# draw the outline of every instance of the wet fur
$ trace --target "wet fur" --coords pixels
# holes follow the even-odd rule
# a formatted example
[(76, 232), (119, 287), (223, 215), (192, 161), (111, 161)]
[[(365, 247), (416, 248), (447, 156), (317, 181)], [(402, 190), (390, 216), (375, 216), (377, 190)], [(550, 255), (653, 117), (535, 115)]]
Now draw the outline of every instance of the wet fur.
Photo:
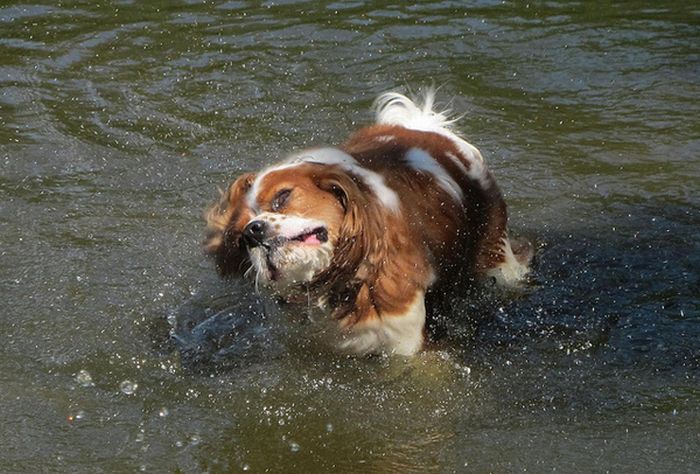
[[(423, 297), (428, 292), (432, 303), (436, 294), (451, 295), (476, 282), (491, 278), (504, 285), (517, 284), (525, 275), (533, 250), (527, 242), (511, 246), (506, 231), (507, 218), (506, 205), (491, 173), (486, 169), (479, 151), (451, 132), (443, 118), (430, 116), (430, 109), (400, 111), (408, 102), (387, 103), (399, 123), (381, 123), (359, 130), (335, 151), (327, 149), (309, 150), (296, 159), (257, 175), (247, 174), (238, 178), (206, 214), (208, 232), (204, 250), (213, 257), (221, 276), (241, 276), (251, 268), (250, 253), (241, 243), (241, 234), (247, 223), (266, 210), (275, 192), (285, 185), (300, 189), (287, 213), (327, 221), (332, 247), (331, 262), (307, 280), (285, 290), (285, 296), (293, 300), (295, 293), (306, 295), (325, 308), (346, 338), (340, 346), (354, 346), (357, 353), (384, 351), (410, 354), (416, 351), (414, 342), (392, 341), (391, 337), (403, 337), (398, 322), (403, 320), (411, 327), (423, 322), (417, 308), (423, 308)], [(429, 114), (414, 117), (419, 129), (410, 129), (410, 114)], [(392, 209), (393, 192), (399, 197), (400, 206)], [(352, 339), (369, 332), (368, 342)]]

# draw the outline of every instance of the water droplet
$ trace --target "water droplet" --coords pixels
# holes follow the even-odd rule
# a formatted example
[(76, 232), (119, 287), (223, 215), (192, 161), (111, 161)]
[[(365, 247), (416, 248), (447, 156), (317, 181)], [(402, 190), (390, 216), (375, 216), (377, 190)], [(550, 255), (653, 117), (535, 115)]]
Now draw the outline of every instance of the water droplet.
[(125, 380), (121, 382), (120, 387), (121, 392), (127, 395), (131, 395), (135, 393), (136, 389), (138, 388), (138, 384), (129, 380)]
[(80, 420), (84, 418), (86, 414), (83, 410), (81, 410), (77, 412), (74, 417), (75, 420)]
[(327, 423), (326, 426), (326, 431), (329, 433), (333, 432), (334, 428), (332, 424), (331, 423)]
[(195, 434), (190, 437), (190, 443), (193, 445), (197, 445), (201, 442), (201, 438), (199, 435)]
[(178, 440), (178, 441), (175, 442), (175, 446), (179, 448), (183, 447), (183, 442)]
[(163, 407), (159, 410), (159, 413), (158, 413), (160, 417), (166, 417), (169, 415), (169, 411), (168, 408), (164, 407)]
[(289, 444), (289, 445), (291, 452), (299, 452), (300, 450), (300, 446), (298, 443), (291, 441)]
[(244, 471), (248, 471), (250, 470), (250, 466), (248, 464), (244, 464), (242, 467), (243, 472)]
[(75, 378), (76, 382), (81, 386), (86, 387), (94, 386), (94, 384), (91, 375), (87, 370), (82, 369), (76, 374)]

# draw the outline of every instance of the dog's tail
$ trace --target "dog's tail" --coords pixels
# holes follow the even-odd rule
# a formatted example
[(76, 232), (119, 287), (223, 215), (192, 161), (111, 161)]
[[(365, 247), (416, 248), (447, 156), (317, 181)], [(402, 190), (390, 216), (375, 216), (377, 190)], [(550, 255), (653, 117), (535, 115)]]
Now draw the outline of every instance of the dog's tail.
[(423, 90), (418, 98), (412, 99), (398, 92), (387, 92), (380, 95), (374, 102), (373, 106), (378, 124), (396, 125), (415, 130), (437, 133), (452, 139), (459, 147), (470, 161), (483, 162), (483, 158), (478, 150), (460, 136), (453, 126), (462, 116), (452, 116), (452, 112), (449, 108), (441, 111), (435, 110), (435, 96), (436, 90), (433, 86)]
[(445, 130), (453, 131), (451, 125), (459, 119), (453, 118), (449, 109), (441, 111), (434, 110), (436, 89), (431, 87), (423, 90), (419, 98), (412, 99), (397, 92), (387, 92), (380, 95), (375, 101), (373, 107), (376, 114), (376, 122), (380, 124), (386, 124), (399, 125), (409, 129), (438, 132)]

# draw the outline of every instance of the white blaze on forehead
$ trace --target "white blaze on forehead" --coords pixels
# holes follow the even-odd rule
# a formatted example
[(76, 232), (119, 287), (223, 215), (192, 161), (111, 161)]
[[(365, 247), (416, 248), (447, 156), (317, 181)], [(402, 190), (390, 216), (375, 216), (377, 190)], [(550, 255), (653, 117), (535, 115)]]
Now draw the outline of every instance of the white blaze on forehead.
[(372, 191), (383, 205), (390, 210), (395, 212), (399, 211), (399, 198), (395, 191), (388, 186), (381, 175), (363, 167), (350, 155), (336, 148), (319, 148), (305, 151), (291, 156), (283, 163), (269, 168), (258, 175), (247, 195), (248, 204), (251, 209), (257, 210), (257, 197), (260, 191), (260, 186), (263, 179), (269, 173), (299, 166), (305, 163), (310, 163), (326, 165), (336, 165), (360, 178)]
[(275, 213), (265, 212), (254, 217), (252, 220), (259, 220), (267, 222), (273, 227), (273, 231), (275, 235), (291, 239), (320, 227), (326, 227), (325, 222), (315, 219), (311, 219), (298, 216)]
[(463, 198), (463, 193), (460, 187), (449, 174), (432, 156), (422, 149), (416, 148), (411, 148), (406, 153), (404, 158), (409, 166), (417, 170), (431, 174), (436, 180), (441, 188), (450, 194), (454, 198), (457, 203), (461, 203)]

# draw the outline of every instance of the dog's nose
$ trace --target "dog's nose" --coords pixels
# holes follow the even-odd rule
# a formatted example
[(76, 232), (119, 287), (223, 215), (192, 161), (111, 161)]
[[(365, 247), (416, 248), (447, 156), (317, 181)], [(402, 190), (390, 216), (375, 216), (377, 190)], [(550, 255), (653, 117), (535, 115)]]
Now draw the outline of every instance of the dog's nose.
[(248, 247), (252, 248), (258, 246), (262, 244), (264, 240), (267, 228), (266, 222), (260, 220), (256, 220), (247, 224), (243, 231), (243, 236), (245, 240)]

